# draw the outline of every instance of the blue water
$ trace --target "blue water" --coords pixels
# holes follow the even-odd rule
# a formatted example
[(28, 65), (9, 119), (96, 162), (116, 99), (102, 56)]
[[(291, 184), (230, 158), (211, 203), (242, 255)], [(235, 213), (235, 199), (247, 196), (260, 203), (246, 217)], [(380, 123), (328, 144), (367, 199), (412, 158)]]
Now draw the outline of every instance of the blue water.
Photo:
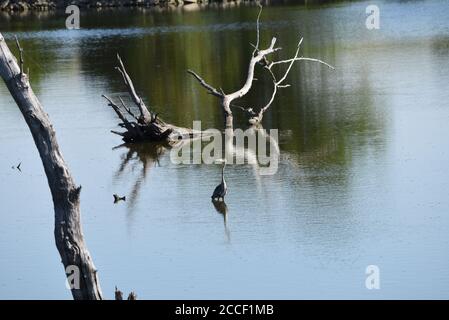
[[(281, 159), (277, 175), (261, 176), (248, 165), (227, 166), (226, 176), (229, 188), (226, 223), (210, 202), (210, 195), (220, 178), (219, 165), (174, 165), (167, 150), (155, 161), (150, 147), (112, 149), (122, 142), (108, 131), (116, 129), (117, 117), (100, 96), (124, 91), (120, 78), (113, 69), (116, 50), (122, 53), (139, 92), (166, 121), (190, 127), (193, 120), (202, 120), (204, 127), (221, 127), (221, 113), (215, 101), (184, 73), (191, 67), (217, 85), (223, 82), (225, 91), (240, 85), (254, 38), (254, 8), (245, 6), (224, 10), (158, 12), (146, 11), (131, 15), (125, 11), (86, 14), (79, 31), (63, 30), (64, 17), (5, 20), (0, 15), (0, 31), (10, 38), (15, 33), (22, 40), (33, 86), (53, 123), (64, 155), (77, 182), (82, 185), (81, 208), (85, 239), (98, 270), (105, 298), (112, 298), (115, 285), (126, 293), (134, 289), (140, 299), (256, 299), (349, 298), (364, 299), (449, 298), (449, 125), (449, 1), (376, 2), (380, 9), (380, 30), (370, 31), (365, 28), (365, 7), (373, 2), (345, 3), (320, 7), (286, 6), (264, 8), (262, 37), (267, 43), (271, 35), (277, 36), (287, 55), (294, 51), (299, 35), (304, 37), (304, 55), (320, 58), (336, 66), (335, 72), (309, 63), (294, 68), (288, 80), (292, 87), (284, 90), (264, 120), (264, 128), (279, 128)], [(0, 299), (71, 299), (53, 237), (53, 210), (50, 194), (37, 151), (21, 115), (4, 85), (0, 85)], [(380, 290), (368, 290), (365, 286), (367, 265), (377, 265), (380, 270)], [(246, 100), (253, 103), (266, 101), (271, 89), (268, 82)], [(112, 194), (126, 195), (128, 201), (113, 205)], [(240, 113), (236, 112), (236, 126), (245, 126)], [(22, 173), (10, 168), (22, 161)]]

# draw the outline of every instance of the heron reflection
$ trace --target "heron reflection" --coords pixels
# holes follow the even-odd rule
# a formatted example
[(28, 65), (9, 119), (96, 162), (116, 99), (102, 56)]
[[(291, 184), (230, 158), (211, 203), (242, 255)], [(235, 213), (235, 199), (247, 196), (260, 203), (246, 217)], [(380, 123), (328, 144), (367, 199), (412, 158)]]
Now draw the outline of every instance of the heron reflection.
[(225, 202), (223, 201), (216, 201), (212, 200), (212, 202), (216, 211), (223, 216), (224, 229), (227, 241), (230, 242), (230, 231), (227, 225), (228, 209), (228, 208)]

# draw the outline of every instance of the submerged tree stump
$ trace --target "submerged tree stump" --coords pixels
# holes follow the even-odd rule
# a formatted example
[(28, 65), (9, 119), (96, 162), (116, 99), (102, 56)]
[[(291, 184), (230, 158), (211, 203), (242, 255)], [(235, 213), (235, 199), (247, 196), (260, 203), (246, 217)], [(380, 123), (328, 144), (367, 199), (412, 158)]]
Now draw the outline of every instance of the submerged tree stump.
[[(111, 132), (121, 136), (124, 142), (140, 142), (144, 141), (161, 142), (176, 142), (182, 139), (191, 138), (194, 134), (193, 129), (178, 127), (167, 123), (158, 117), (158, 114), (150, 111), (136, 91), (133, 83), (127, 72), (120, 56), (117, 54), (118, 65), (116, 69), (122, 76), (125, 85), (131, 99), (140, 113), (137, 115), (126, 105), (121, 97), (119, 97), (120, 103), (124, 111), (110, 98), (106, 95), (102, 95), (118, 116), (122, 122), (118, 125), (127, 131), (121, 132), (111, 130)], [(132, 119), (128, 120), (127, 116)]]

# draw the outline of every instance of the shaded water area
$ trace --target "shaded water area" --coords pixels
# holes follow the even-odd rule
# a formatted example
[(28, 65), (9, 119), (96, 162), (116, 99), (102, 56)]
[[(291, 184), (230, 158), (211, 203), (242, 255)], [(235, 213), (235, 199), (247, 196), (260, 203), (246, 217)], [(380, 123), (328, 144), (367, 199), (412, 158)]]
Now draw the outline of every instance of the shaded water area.
[[(215, 98), (209, 95), (185, 71), (193, 68), (210, 83), (230, 92), (242, 84), (255, 37), (256, 7), (241, 6), (230, 9), (178, 10), (171, 12), (121, 10), (82, 12), (80, 30), (66, 31), (63, 14), (6, 18), (0, 15), (0, 30), (10, 41), (15, 33), (21, 40), (32, 85), (54, 124), (62, 151), (77, 182), (82, 185), (81, 208), (84, 233), (106, 297), (112, 298), (115, 284), (124, 292), (135, 290), (140, 298), (156, 299), (199, 298), (246, 298), (261, 299), (290, 298), (449, 298), (449, 89), (449, 1), (380, 1), (381, 29), (372, 31), (365, 28), (365, 1), (311, 7), (288, 5), (265, 7), (261, 22), (262, 44), (267, 45), (273, 35), (278, 38), (282, 58), (293, 55), (299, 36), (304, 36), (302, 54), (324, 60), (337, 67), (334, 71), (317, 64), (302, 61), (294, 66), (289, 76), (290, 88), (283, 89), (262, 121), (265, 129), (279, 129), (281, 158), (276, 175), (261, 176), (249, 165), (229, 165), (226, 174), (229, 189), (226, 220), (210, 201), (210, 195), (220, 180), (220, 165), (174, 165), (168, 152), (149, 144), (117, 147), (122, 141), (109, 130), (117, 130), (118, 118), (100, 96), (124, 94), (123, 81), (114, 69), (116, 52), (120, 53), (141, 96), (165, 121), (190, 128), (194, 120), (201, 120), (203, 128), (223, 128), (222, 113)], [(0, 298), (71, 298), (53, 238), (53, 209), (45, 175), (31, 136), (19, 111), (4, 85), (0, 85)], [(272, 86), (261, 72), (252, 92), (241, 104), (262, 105), (269, 100)], [(377, 264), (381, 273), (381, 290), (365, 289), (365, 267)], [(235, 110), (235, 127), (247, 128), (242, 112)], [(113, 204), (112, 193), (127, 195), (127, 201)], [(21, 162), (22, 173), (11, 168)]]

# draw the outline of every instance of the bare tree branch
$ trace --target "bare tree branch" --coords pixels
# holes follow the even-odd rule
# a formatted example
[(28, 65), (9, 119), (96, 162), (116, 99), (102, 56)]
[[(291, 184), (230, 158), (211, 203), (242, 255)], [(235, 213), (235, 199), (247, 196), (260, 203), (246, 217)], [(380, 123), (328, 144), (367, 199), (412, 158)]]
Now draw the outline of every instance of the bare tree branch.
[(330, 68), (331, 69), (335, 70), (335, 67), (321, 60), (313, 58), (303, 57), (297, 57), (293, 59), (284, 60), (273, 62), (271, 62), (271, 65), (274, 65), (286, 63), (290, 63), (292, 60), (297, 61), (308, 61), (317, 62), (322, 64)]
[(125, 125), (125, 126), (130, 123), (129, 122), (126, 118), (122, 113), (119, 108), (110, 98), (105, 95), (102, 95), (102, 97), (106, 99), (109, 103), (108, 105), (111, 106), (116, 113)]
[[(298, 56), (301, 44), (302, 44), (303, 40), (303, 38), (301, 38), (297, 46), (297, 50), (296, 51), (293, 59), (291, 59), (291, 61), (288, 67), (283, 76), (280, 80), (276, 81), (275, 80), (275, 85), (278, 86), (285, 80), (293, 65), (296, 60), (295, 60)], [(271, 66), (273, 65), (271, 65), (267, 68), (271, 70)]]
[[(253, 83), (256, 79), (254, 77), (255, 68), (258, 63), (261, 63), (265, 66), (269, 65), (266, 56), (278, 51), (282, 49), (275, 46), (277, 38), (273, 37), (271, 41), (270, 46), (266, 49), (260, 51), (260, 18), (262, 11), (262, 6), (259, 6), (259, 11), (256, 22), (256, 45), (252, 45), (254, 49), (249, 63), (247, 75), (245, 82), (241, 88), (231, 93), (225, 94), (222, 89), (218, 90), (204, 81), (198, 74), (190, 70), (187, 72), (195, 77), (208, 92), (221, 99), (221, 105), (225, 115), (226, 128), (232, 128), (233, 117), (231, 107), (233, 100), (241, 98), (247, 94), (251, 88)], [(251, 115), (253, 109), (247, 108), (246, 112)]]
[(120, 72), (123, 78), (124, 82), (133, 101), (137, 106), (140, 112), (141, 121), (147, 123), (145, 122), (150, 122), (152, 120), (152, 116), (150, 112), (139, 95), (137, 93), (134, 87), (133, 83), (126, 70), (121, 58), (119, 54), (117, 54), (117, 58), (119, 63), (119, 66), (115, 68)]
[[(286, 88), (290, 86), (289, 84), (282, 84), (286, 79), (295, 61), (310, 61), (317, 62), (323, 64), (332, 69), (334, 69), (334, 67), (318, 59), (298, 57), (303, 38), (301, 38), (298, 43), (296, 51), (294, 57), (290, 59), (282, 60), (271, 62), (265, 65), (265, 69), (268, 71), (272, 78), (273, 84), (273, 91), (269, 101), (264, 107), (260, 108), (260, 110), (257, 115), (253, 112), (249, 113), (247, 112), (250, 116), (249, 122), (252, 124), (256, 124), (261, 122), (264, 114), (272, 104), (278, 91), (278, 89), (282, 88)], [(282, 77), (278, 81), (272, 69), (273, 66), (287, 63), (289, 64), (287, 68)], [(248, 108), (247, 110), (252, 110), (252, 108)], [(251, 113), (255, 115), (251, 116)]]
[[(120, 110), (120, 109), (110, 98), (105, 95), (101, 96), (106, 99), (108, 101), (108, 105), (111, 106), (118, 116), (122, 121), (123, 125), (127, 130), (128, 132), (123, 133), (119, 133), (115, 131), (111, 131), (112, 133), (121, 135), (122, 136), (126, 138), (130, 135), (134, 136), (137, 138), (143, 138), (144, 133), (143, 132), (142, 128), (135, 122), (131, 122), (127, 120), (127, 119)], [(124, 105), (123, 101), (120, 99), (121, 100), (123, 105)], [(128, 135), (126, 134), (129, 133)]]
[(259, 5), (259, 12), (257, 17), (256, 26), (256, 45), (253, 45), (254, 49), (253, 54), (253, 57), (259, 49), (260, 39), (260, 18), (263, 8), (263, 7), (259, 2), (258, 7)]
[(195, 77), (203, 87), (207, 89), (209, 93), (217, 97), (223, 98), (223, 94), (217, 90), (217, 89), (210, 85), (201, 77), (198, 74), (191, 70), (187, 70), (187, 72)]
[(225, 99), (229, 101), (229, 105), (232, 100), (240, 98), (247, 94), (250, 89), (251, 89), (254, 78), (254, 70), (257, 63), (261, 61), (264, 57), (281, 49), (282, 48), (275, 48), (276, 40), (277, 40), (274, 36), (268, 49), (263, 50), (259, 50), (255, 56), (254, 55), (250, 61), (247, 76), (247, 78), (242, 88), (232, 93), (225, 96)]
[(130, 108), (126, 106), (122, 98), (120, 96), (119, 99), (123, 107), (131, 117), (132, 117), (138, 121), (139, 120), (137, 116), (132, 112)]
[(289, 59), (290, 63), (284, 74), (280, 80), (277, 80), (275, 75), (272, 70), (272, 66), (276, 64), (272, 62), (265, 67), (268, 71), (272, 78), (273, 84), (273, 91), (269, 101), (264, 107), (262, 107), (257, 115), (254, 113), (255, 116), (253, 116), (249, 119), (249, 123), (254, 124), (258, 123), (262, 120), (264, 112), (270, 107), (274, 100), (279, 88), (285, 88), (291, 85), (282, 85), (291, 69), (293, 64), (296, 60), (294, 59), (298, 56), (301, 44), (302, 44), (303, 38), (301, 38), (297, 46), (297, 49), (295, 53), (294, 58)]

